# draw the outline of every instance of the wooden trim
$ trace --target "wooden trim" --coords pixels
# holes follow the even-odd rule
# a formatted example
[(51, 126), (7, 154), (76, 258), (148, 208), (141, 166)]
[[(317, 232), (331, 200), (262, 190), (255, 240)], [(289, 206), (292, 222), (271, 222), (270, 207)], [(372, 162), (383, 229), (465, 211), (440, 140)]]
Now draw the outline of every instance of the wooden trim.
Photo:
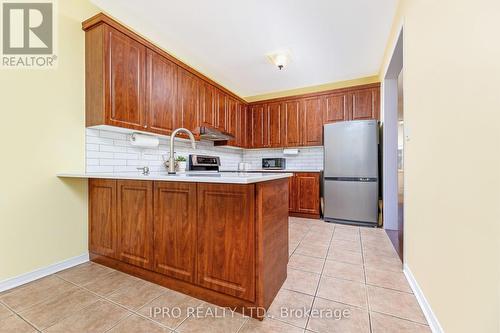
[(381, 83), (379, 82), (377, 83), (373, 83), (361, 85), (335, 89), (325, 91), (310, 93), (303, 94), (276, 98), (256, 101), (248, 103), (250, 106), (269, 103), (274, 102), (280, 102), (291, 101), (299, 99), (311, 98), (334, 94), (343, 93), (347, 92), (373, 88), (380, 88)]
[(320, 214), (309, 214), (303, 213), (289, 212), (289, 216), (294, 217), (305, 218), (316, 219), (320, 219)]
[(150, 41), (130, 29), (107, 15), (101, 12), (82, 22), (82, 29), (86, 31), (101, 24), (106, 24), (125, 34), (129, 37), (144, 45), (146, 47), (158, 53), (174, 63), (205, 81), (213, 85), (219, 89), (243, 103), (248, 104), (244, 99), (229, 90), (191, 67), (187, 65)]

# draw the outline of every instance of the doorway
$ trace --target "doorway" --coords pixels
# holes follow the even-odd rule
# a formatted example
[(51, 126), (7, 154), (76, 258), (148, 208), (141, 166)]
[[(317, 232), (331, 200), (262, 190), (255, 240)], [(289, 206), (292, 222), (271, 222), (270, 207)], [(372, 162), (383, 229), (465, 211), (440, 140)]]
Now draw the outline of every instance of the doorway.
[(385, 73), (383, 84), (383, 174), (383, 189), (382, 187), (384, 214), (384, 228), (400, 257), (403, 261), (404, 253), (404, 145), (405, 140), (404, 125), (404, 88), (403, 65), (403, 29), (401, 29), (390, 61)]

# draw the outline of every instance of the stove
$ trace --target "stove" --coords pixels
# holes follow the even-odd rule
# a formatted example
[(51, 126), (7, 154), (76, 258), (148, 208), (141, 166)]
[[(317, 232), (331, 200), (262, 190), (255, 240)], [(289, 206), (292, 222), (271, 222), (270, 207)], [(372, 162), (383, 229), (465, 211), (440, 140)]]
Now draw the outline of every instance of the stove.
[(188, 171), (211, 171), (218, 172), (220, 165), (220, 159), (218, 156), (200, 155), (189, 155), (188, 164)]

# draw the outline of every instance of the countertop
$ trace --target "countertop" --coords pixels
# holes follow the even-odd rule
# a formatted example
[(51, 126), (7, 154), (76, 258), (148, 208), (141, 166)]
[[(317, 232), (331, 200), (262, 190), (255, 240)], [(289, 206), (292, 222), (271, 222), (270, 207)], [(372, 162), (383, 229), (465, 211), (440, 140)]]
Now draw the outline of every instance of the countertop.
[(223, 172), (219, 173), (211, 172), (201, 172), (191, 171), (193, 172), (178, 173), (174, 175), (169, 175), (166, 173), (152, 173), (148, 175), (143, 175), (139, 173), (61, 173), (57, 174), (57, 177), (64, 178), (88, 178), (113, 179), (136, 180), (174, 181), (181, 182), (221, 183), (228, 184), (249, 184), (285, 178), (292, 177), (293, 173), (279, 172)]
[[(310, 173), (321, 172), (324, 170), (312, 169), (283, 169), (285, 170), (277, 169), (250, 169), (252, 170), (248, 170), (245, 172), (252, 173), (296, 173), (305, 172)], [(234, 170), (222, 170), (220, 171), (224, 173), (229, 172), (238, 172)]]

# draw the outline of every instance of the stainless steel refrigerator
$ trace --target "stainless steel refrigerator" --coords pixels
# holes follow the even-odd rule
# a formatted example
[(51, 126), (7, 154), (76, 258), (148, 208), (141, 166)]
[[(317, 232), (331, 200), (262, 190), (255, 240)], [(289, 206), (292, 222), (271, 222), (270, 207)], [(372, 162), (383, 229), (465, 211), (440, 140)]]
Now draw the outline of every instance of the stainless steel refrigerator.
[(378, 166), (378, 122), (374, 120), (340, 122), (324, 125), (324, 182), (323, 186), (324, 196), (324, 221), (363, 225), (376, 225), (378, 220), (378, 199), (379, 195)]

